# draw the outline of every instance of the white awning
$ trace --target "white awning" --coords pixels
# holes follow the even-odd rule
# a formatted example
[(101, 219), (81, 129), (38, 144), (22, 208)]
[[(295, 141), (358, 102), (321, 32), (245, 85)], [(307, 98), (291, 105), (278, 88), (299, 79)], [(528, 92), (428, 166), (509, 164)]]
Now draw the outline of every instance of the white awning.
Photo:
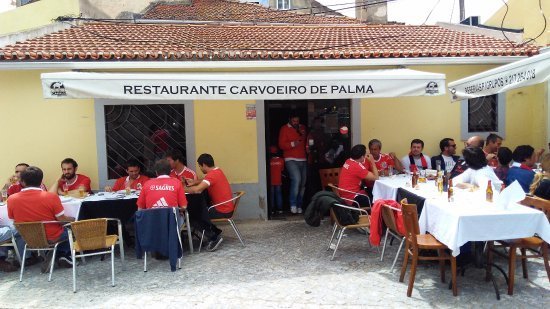
[(44, 98), (68, 99), (73, 98), (101, 98), (135, 100), (195, 100), (199, 99), (234, 100), (251, 99), (255, 100), (268, 99), (321, 99), (386, 97), (440, 95), (445, 93), (445, 74), (423, 72), (406, 69), (389, 69), (387, 70), (311, 71), (245, 72), (224, 72), (144, 73), (115, 73), (69, 72), (45, 73), (41, 74)]
[(547, 81), (550, 76), (550, 52), (541, 54), (480, 73), (449, 83), (448, 87), (454, 101), (491, 95), (507, 91), (513, 89), (528, 86)]

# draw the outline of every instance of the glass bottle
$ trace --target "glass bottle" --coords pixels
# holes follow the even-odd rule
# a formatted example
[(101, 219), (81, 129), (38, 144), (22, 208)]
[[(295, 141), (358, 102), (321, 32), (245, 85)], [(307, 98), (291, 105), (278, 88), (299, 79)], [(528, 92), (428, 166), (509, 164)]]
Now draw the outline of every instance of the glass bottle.
[(492, 184), (491, 180), (488, 180), (488, 182), (486, 190), (486, 201), (489, 202), (493, 202), (493, 191)]
[(452, 178), (449, 178), (448, 183), (447, 194), (448, 192), (448, 200), (449, 202), (453, 202), (454, 200), (454, 195), (453, 197), (454, 192), (452, 191), (454, 191), (452, 182)]

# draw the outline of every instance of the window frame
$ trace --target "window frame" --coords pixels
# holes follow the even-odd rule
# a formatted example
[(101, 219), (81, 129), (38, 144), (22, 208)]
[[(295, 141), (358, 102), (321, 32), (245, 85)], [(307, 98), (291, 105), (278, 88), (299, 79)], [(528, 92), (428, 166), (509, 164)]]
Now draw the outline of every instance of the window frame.
[[(278, 10), (289, 10), (291, 7), (291, 0), (276, 0), (277, 11)], [(279, 2), (281, 1), (282, 3), (282, 7), (279, 6)], [(287, 5), (287, 7), (284, 6), (285, 2)]]
[(485, 136), (491, 133), (495, 133), (505, 139), (505, 131), (506, 93), (496, 93), (497, 99), (497, 126), (498, 130), (496, 131), (468, 132), (468, 99), (462, 100), (460, 101), (461, 115), (461, 140), (465, 141), (469, 138), (476, 135)]

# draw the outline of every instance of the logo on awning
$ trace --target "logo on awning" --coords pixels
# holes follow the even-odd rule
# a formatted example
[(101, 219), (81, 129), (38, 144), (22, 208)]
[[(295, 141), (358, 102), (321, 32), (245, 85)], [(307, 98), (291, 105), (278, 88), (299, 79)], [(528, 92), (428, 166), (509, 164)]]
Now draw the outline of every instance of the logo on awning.
[(65, 96), (67, 95), (64, 84), (61, 82), (52, 82), (50, 86), (51, 95), (54, 96), (59, 96), (57, 97)]
[(435, 95), (433, 94), (438, 94), (439, 92), (438, 88), (438, 84), (435, 82), (432, 81), (428, 83), (426, 87), (426, 94)]

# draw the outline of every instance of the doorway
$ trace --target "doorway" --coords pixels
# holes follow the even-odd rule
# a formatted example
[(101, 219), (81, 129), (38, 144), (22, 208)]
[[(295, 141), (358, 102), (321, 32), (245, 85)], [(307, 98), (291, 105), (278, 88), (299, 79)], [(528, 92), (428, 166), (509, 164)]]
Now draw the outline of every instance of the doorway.
[[(283, 170), (282, 186), (283, 215), (276, 214), (276, 206), (272, 200), (271, 176), (270, 161), (273, 156), (270, 152), (271, 145), (278, 147), (279, 130), (282, 126), (287, 124), (291, 113), (300, 117), (300, 123), (307, 127), (307, 178), (303, 204), (304, 211), (314, 194), (322, 189), (319, 174), (319, 169), (326, 168), (341, 167), (344, 161), (348, 158), (351, 147), (351, 119), (350, 115), (351, 107), (351, 100), (344, 99), (340, 100), (264, 100), (265, 108), (266, 172), (267, 178), (266, 180), (268, 197), (268, 219), (283, 219), (290, 215), (289, 195), (290, 179)], [(280, 149), (277, 155), (283, 157)]]

